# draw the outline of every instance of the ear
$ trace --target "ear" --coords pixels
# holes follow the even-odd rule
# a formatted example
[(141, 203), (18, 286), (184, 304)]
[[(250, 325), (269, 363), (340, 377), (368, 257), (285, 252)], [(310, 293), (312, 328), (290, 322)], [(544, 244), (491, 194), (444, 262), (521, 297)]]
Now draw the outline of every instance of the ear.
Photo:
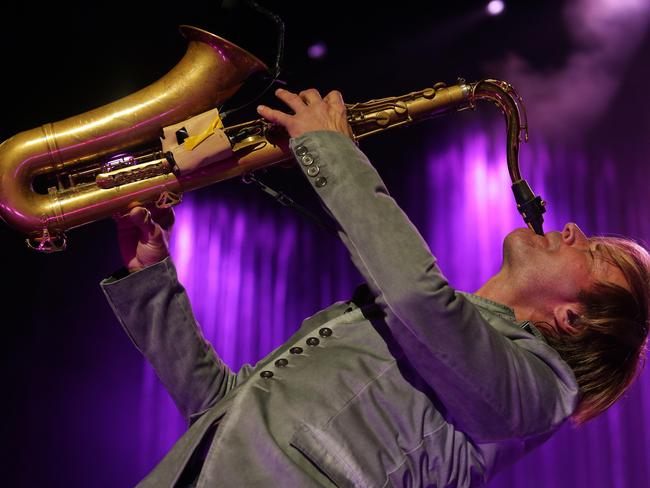
[(579, 317), (579, 304), (575, 303), (567, 303), (562, 305), (558, 305), (553, 311), (555, 325), (558, 332), (573, 335), (579, 332), (579, 329), (575, 326), (576, 322)]

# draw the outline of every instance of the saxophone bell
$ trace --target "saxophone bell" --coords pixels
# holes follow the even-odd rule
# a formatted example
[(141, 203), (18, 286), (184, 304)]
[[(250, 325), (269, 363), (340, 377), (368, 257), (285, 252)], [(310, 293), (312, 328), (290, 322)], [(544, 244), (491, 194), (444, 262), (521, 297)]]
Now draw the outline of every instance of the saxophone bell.
[(188, 42), (186, 53), (177, 65), (159, 80), (141, 90), (126, 97), (80, 115), (19, 133), (0, 144), (0, 216), (6, 223), (28, 236), (28, 245), (40, 251), (50, 252), (65, 249), (65, 231), (112, 215), (134, 205), (157, 201), (162, 194), (179, 195), (184, 191), (172, 164), (164, 155), (157, 140), (162, 134), (162, 129), (219, 105), (230, 98), (252, 73), (269, 70), (262, 61), (229, 41), (195, 27), (181, 25), (180, 30)]

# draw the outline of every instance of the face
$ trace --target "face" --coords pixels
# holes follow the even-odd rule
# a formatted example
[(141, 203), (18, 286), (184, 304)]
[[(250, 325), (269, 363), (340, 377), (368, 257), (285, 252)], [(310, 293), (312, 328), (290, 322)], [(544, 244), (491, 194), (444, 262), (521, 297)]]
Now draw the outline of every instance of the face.
[(504, 258), (503, 269), (519, 288), (533, 294), (536, 300), (551, 306), (567, 303), (576, 302), (580, 291), (599, 281), (611, 282), (627, 288), (627, 284), (620, 269), (606, 260), (599, 243), (597, 239), (588, 239), (575, 223), (568, 223), (561, 232), (548, 232), (544, 236), (540, 236), (526, 228), (517, 229), (509, 234), (504, 241)]

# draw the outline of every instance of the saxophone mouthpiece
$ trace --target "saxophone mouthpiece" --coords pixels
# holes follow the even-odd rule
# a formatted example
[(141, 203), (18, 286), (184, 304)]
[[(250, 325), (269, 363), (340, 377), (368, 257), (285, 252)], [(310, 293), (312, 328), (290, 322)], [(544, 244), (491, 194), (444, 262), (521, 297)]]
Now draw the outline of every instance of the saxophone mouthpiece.
[(521, 179), (512, 184), (512, 188), (518, 210), (529, 228), (539, 235), (544, 235), (543, 226), (543, 214), (546, 210), (546, 202), (542, 200), (540, 196), (535, 196), (527, 182)]

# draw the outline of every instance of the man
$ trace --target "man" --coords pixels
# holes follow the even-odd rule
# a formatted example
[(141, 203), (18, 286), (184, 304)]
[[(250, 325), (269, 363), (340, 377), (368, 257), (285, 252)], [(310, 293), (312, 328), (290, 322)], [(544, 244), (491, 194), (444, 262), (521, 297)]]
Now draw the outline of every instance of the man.
[(236, 374), (223, 364), (201, 334), (167, 252), (166, 232), (145, 209), (135, 208), (121, 224), (120, 243), (130, 276), (103, 281), (104, 292), (129, 336), (152, 364), (191, 427), (140, 486), (289, 486), (409, 486), (466, 487), (483, 485), (494, 473), (549, 438), (570, 415), (582, 423), (605, 409), (619, 397), (636, 374), (647, 336), (650, 263), (647, 251), (630, 241), (605, 238), (587, 239), (574, 223), (540, 237), (522, 228), (505, 237), (503, 268), (474, 295), (453, 290), (441, 274), (424, 240), (387, 192), (376, 171), (352, 141), (341, 94), (333, 91), (323, 99), (315, 89), (296, 94), (279, 89), (275, 94), (294, 111), (292, 115), (260, 105), (259, 115), (286, 128), (291, 138), (290, 146), (304, 174), (340, 227), (340, 236), (367, 283), (350, 302), (337, 303), (305, 320), (293, 337), (254, 366), (246, 365)]

